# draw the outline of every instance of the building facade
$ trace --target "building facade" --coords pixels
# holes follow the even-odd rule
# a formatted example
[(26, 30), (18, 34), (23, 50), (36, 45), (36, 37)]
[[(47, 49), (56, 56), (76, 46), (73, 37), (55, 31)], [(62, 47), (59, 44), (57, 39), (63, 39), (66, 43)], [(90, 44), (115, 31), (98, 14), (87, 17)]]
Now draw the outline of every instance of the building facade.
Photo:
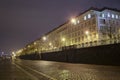
[(78, 16), (73, 18), (69, 21), (61, 25), (53, 30), (42, 36), (38, 39), (25, 46), (24, 48), (18, 51), (17, 50), (17, 54), (22, 55), (36, 53), (43, 53), (47, 52), (60, 51), (64, 49), (77, 48), (93, 47), (94, 46), (106, 45), (110, 44), (119, 43), (120, 41), (120, 11), (116, 9), (104, 8), (100, 9), (90, 8), (90, 9), (86, 11)]

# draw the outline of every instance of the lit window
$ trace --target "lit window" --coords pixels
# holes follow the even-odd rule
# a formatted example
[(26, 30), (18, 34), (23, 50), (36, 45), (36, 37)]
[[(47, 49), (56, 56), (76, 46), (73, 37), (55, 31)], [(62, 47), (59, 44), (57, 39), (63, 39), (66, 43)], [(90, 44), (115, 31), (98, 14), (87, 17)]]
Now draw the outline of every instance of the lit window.
[(85, 15), (84, 18), (85, 21), (87, 19)]
[(88, 14), (88, 18), (91, 18), (91, 14)]
[(105, 16), (105, 14), (102, 14), (103, 19)]
[(118, 19), (118, 15), (116, 15), (116, 19)]
[(115, 17), (113, 13), (112, 16), (113, 19)]
[(80, 23), (79, 19), (77, 22), (78, 23)]
[(110, 13), (108, 13), (108, 17), (110, 17)]

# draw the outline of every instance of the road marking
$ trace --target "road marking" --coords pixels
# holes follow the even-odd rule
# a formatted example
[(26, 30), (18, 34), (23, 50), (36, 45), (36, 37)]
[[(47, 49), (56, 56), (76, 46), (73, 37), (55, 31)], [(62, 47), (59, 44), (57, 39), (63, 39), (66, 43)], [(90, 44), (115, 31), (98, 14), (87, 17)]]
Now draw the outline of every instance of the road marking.
[(23, 68), (18, 65), (14, 63), (11, 64), (13, 64), (18, 68), (29, 76), (34, 80), (40, 80), (34, 76), (27, 71), (23, 69)]
[[(43, 73), (33, 69), (25, 65), (23, 66), (30, 70), (39, 74), (49, 79), (54, 80), (58, 80), (54, 78)], [(18, 64), (13, 63), (16, 65)], [(19, 63), (19, 65), (20, 65), (20, 64)]]

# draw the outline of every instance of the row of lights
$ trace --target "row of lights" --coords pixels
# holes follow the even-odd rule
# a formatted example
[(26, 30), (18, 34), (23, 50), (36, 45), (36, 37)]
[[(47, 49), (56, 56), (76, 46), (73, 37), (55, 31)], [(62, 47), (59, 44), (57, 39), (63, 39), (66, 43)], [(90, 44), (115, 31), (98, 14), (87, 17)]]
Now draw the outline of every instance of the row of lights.
[[(72, 18), (71, 21), (72, 24), (77, 25), (75, 24), (80, 23), (78, 19), (77, 21), (75, 18)], [(43, 41), (45, 41), (47, 40), (47, 37), (43, 36), (42, 40), (43, 38)], [(63, 37), (62, 39), (61, 37), (61, 41), (64, 42), (67, 40)], [(86, 29), (85, 34), (88, 35), (89, 33), (88, 29), (87, 31)], [(52, 43), (50, 41), (49, 45), (52, 46)]]
[[(79, 23), (80, 23), (80, 21), (74, 18), (72, 18), (71, 21), (71, 23), (75, 25)], [(43, 41), (46, 41), (47, 39), (46, 35), (45, 37), (44, 35), (42, 38)], [(61, 38), (61, 41), (64, 42), (66, 41), (66, 38), (62, 37), (64, 38)], [(86, 32), (85, 30), (85, 34), (88, 35), (89, 33), (88, 29)], [(52, 43), (50, 41), (49, 46), (52, 46)], [(38, 43), (34, 42), (34, 46), (35, 45)], [(28, 48), (30, 48), (30, 45), (28, 45)]]

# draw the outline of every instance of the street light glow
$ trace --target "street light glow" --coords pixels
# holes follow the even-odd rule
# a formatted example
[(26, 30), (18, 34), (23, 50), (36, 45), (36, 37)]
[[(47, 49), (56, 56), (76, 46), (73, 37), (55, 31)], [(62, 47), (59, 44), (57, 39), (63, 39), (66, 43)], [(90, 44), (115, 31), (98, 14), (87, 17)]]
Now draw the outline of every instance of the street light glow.
[(46, 39), (45, 35), (43, 38), (44, 42)]
[(12, 54), (15, 58), (16, 55), (15, 52), (12, 52)]
[(71, 23), (75, 24), (76, 26), (76, 20), (77, 19), (73, 18), (71, 19)]
[(65, 38), (62, 38), (62, 41), (65, 41)]
[(89, 33), (89, 31), (85, 31), (85, 34), (88, 35)]
[(30, 45), (28, 45), (28, 48), (30, 48)]
[(50, 41), (49, 45), (51, 46), (52, 44)]
[(17, 53), (21, 53), (23, 50), (22, 49), (17, 52)]
[(34, 45), (36, 45), (36, 42), (34, 42)]

